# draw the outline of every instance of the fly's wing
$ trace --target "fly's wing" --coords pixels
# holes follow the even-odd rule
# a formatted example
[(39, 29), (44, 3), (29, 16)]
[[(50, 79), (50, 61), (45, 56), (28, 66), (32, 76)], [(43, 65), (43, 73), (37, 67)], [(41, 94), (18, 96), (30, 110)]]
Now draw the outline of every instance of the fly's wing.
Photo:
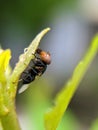
[(29, 84), (24, 84), (23, 86), (23, 81), (24, 80), (20, 79), (18, 84), (18, 88), (17, 93), (19, 94), (25, 91), (29, 86)]
[(30, 85), (26, 84), (22, 86), (18, 91), (19, 94), (25, 91), (29, 86)]

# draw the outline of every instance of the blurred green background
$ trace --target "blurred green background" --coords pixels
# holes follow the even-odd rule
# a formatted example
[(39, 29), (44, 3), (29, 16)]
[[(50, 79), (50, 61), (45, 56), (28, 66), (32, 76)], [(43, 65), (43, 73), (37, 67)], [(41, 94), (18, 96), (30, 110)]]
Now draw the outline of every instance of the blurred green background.
[[(25, 1), (27, 0), (7, 1), (0, 1), (0, 43), (3, 49), (11, 48), (12, 52), (12, 58), (11, 63), (12, 69), (18, 60), (19, 55), (23, 52), (24, 48), (26, 48), (36, 35), (43, 29), (47, 27), (51, 27), (51, 31), (47, 34), (41, 42), (40, 47), (44, 50), (51, 52), (52, 62), (47, 69), (46, 73), (31, 84), (29, 89), (23, 93), (17, 96), (17, 111), (19, 115), (19, 119), (23, 130), (44, 130), (44, 119), (43, 119), (45, 111), (51, 106), (53, 102), (53, 98), (54, 98), (57, 92), (59, 92), (63, 85), (70, 77), (75, 67), (85, 53), (93, 36), (97, 33), (98, 29), (98, 0), (60, 0), (62, 1), (56, 0), (41, 0), (37, 1), (31, 0)], [(94, 120), (98, 115), (98, 70), (97, 68), (98, 64), (97, 55), (96, 58), (90, 67), (85, 77), (79, 87), (69, 106), (68, 110), (63, 119), (58, 129), (59, 130), (88, 130)]]

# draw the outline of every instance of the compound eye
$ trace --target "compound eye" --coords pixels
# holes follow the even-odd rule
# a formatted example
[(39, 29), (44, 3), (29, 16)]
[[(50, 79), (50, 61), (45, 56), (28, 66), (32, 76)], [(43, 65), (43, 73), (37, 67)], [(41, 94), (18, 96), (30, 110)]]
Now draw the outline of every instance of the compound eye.
[(43, 50), (40, 54), (42, 61), (43, 61), (47, 64), (50, 64), (51, 62), (51, 58), (50, 53), (44, 51)]

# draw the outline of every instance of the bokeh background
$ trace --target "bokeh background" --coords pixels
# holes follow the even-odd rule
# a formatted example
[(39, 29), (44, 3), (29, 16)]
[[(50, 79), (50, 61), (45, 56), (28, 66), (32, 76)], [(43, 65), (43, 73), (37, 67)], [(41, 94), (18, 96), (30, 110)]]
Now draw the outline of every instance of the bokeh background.
[[(40, 46), (43, 50), (49, 51), (51, 53), (52, 61), (47, 70), (45, 74), (32, 83), (27, 91), (17, 96), (17, 110), (22, 129), (25, 130), (44, 130), (44, 119), (43, 119), (45, 111), (51, 106), (53, 102), (53, 98), (55, 97), (56, 93), (60, 91), (65, 82), (67, 82), (71, 75), (75, 67), (84, 55), (87, 49), (90, 45), (90, 42), (93, 36), (97, 33), (98, 29), (98, 0), (47, 0), (21, 0), (13, 1), (1, 0), (0, 3), (0, 43), (3, 49), (10, 48), (12, 51), (11, 67), (14, 68), (20, 54), (23, 53), (24, 48), (26, 48), (36, 35), (43, 29), (47, 27), (51, 27), (51, 31), (42, 39)], [(94, 61), (88, 70), (83, 80), (73, 98), (68, 108), (67, 112), (66, 112), (58, 130), (88, 130), (93, 122), (98, 116), (98, 68), (97, 70), (98, 63), (98, 59), (97, 55)]]

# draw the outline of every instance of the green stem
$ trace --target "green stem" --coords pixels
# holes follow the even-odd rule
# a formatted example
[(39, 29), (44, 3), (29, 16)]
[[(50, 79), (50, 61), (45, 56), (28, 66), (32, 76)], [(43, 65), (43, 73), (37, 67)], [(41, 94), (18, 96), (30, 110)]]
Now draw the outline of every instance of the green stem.
[(1, 117), (1, 121), (3, 129), (6, 130), (20, 130), (19, 122), (18, 121), (16, 111), (14, 106), (16, 105), (13, 104), (9, 104), (11, 105), (10, 108), (11, 108), (8, 114), (6, 115)]

